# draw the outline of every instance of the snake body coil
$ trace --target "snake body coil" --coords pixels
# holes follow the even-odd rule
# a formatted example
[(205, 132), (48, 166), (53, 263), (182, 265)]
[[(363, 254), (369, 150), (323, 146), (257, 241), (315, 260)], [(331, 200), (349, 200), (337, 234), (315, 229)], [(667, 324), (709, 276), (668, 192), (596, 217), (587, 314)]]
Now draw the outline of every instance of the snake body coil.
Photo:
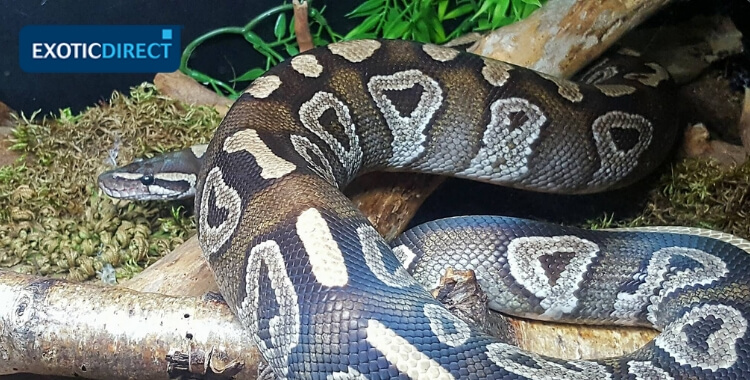
[[(404, 235), (391, 250), (367, 220), (338, 190), (361, 172), (373, 170), (407, 170), (450, 175), (538, 191), (584, 193), (621, 187), (644, 176), (664, 158), (676, 135), (676, 118), (659, 89), (667, 84), (668, 75), (655, 63), (638, 68), (624, 56), (622, 65), (589, 73), (585, 83), (574, 83), (443, 47), (395, 41), (363, 40), (333, 44), (298, 55), (258, 78), (229, 111), (204, 154), (196, 195), (196, 209), (200, 242), (223, 294), (280, 378), (559, 379), (735, 379), (749, 376), (750, 337), (747, 332), (750, 243), (728, 235), (700, 230), (674, 229), (657, 232), (592, 232), (508, 218), (476, 217), (433, 222)], [(427, 293), (422, 285), (432, 286), (446, 265), (475, 270), (494, 307), (512, 314), (559, 321), (648, 325), (662, 331), (654, 341), (628, 356), (592, 361), (567, 361), (531, 354), (482, 334), (448, 312)], [(434, 252), (453, 250), (453, 259), (441, 259)], [(401, 266), (399, 259), (414, 273), (419, 283)]]

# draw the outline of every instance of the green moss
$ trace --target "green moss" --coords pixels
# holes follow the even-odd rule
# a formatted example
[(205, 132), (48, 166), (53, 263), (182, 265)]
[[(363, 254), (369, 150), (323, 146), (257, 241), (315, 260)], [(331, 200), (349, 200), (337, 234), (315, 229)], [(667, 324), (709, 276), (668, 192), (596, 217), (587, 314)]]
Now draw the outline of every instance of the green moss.
[(614, 221), (611, 215), (588, 223), (593, 227), (642, 226), (653, 225), (671, 225), (707, 228), (727, 232), (750, 240), (750, 162), (730, 168), (724, 168), (714, 162), (704, 159), (690, 159), (673, 164), (671, 171), (662, 176), (658, 184), (650, 193), (648, 202), (639, 216), (626, 220)]
[(0, 168), (0, 266), (11, 267), (17, 271), (78, 280), (90, 279), (108, 262), (115, 267), (118, 278), (131, 276), (180, 244), (194, 231), (194, 224), (184, 211), (166, 203), (142, 203), (113, 200), (101, 194), (96, 183), (97, 174), (112, 167), (110, 156), (117, 152), (117, 165), (125, 164), (135, 158), (181, 148), (190, 144), (208, 141), (221, 118), (212, 108), (187, 106), (160, 95), (152, 85), (144, 84), (133, 89), (128, 98), (115, 91), (110, 100), (76, 115), (62, 109), (59, 116), (39, 118), (34, 116), (17, 120), (12, 139), (12, 149), (22, 153), (22, 157), (12, 165)]

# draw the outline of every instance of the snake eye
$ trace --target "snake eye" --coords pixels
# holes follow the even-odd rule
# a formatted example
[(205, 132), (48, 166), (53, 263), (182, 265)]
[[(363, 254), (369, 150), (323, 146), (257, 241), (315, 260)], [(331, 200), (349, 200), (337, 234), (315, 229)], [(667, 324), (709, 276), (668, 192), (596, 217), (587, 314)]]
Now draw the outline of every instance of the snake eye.
[(148, 186), (153, 185), (155, 180), (153, 175), (149, 174), (144, 174), (141, 178), (140, 180), (141, 182), (144, 186)]

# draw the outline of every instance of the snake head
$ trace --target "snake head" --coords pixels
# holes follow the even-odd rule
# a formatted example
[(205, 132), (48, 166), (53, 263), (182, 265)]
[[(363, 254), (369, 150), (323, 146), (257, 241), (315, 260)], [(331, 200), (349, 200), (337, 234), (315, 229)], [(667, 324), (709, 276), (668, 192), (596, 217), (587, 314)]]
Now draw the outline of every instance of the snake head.
[(99, 175), (98, 184), (104, 193), (113, 198), (133, 200), (178, 200), (194, 197), (197, 177), (200, 167), (200, 159), (194, 155), (190, 148), (157, 156), (150, 159), (139, 160), (122, 167), (107, 171)]

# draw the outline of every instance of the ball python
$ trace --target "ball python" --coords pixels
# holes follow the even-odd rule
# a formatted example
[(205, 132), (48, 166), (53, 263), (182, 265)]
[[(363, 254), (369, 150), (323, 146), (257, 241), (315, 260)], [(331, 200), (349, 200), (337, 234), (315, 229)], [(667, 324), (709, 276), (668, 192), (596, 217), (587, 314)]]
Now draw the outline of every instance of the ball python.
[[(376, 170), (414, 171), (454, 176), (542, 192), (587, 193), (625, 186), (648, 174), (665, 158), (676, 137), (676, 112), (662, 90), (670, 85), (668, 75), (659, 65), (638, 63), (629, 51), (573, 82), (441, 46), (389, 40), (360, 40), (336, 43), (299, 54), (257, 78), (231, 108), (208, 145), (180, 152), (155, 164), (102, 174), (99, 185), (110, 195), (128, 197), (136, 190), (163, 199), (174, 184), (185, 195), (193, 183), (200, 245), (223, 294), (278, 378), (345, 379), (413, 378), (418, 379), (736, 379), (750, 376), (748, 241), (715, 231), (674, 227), (621, 231), (592, 231), (504, 217), (460, 217), (427, 223), (405, 233), (390, 247), (340, 190), (359, 173)], [(449, 313), (424, 289), (433, 287), (446, 266), (474, 270), (494, 309), (522, 317), (578, 323), (652, 326), (661, 332), (652, 342), (627, 356), (597, 360), (563, 360), (530, 353), (486, 335)], [(176, 173), (158, 172), (185, 156), (194, 161)]]

